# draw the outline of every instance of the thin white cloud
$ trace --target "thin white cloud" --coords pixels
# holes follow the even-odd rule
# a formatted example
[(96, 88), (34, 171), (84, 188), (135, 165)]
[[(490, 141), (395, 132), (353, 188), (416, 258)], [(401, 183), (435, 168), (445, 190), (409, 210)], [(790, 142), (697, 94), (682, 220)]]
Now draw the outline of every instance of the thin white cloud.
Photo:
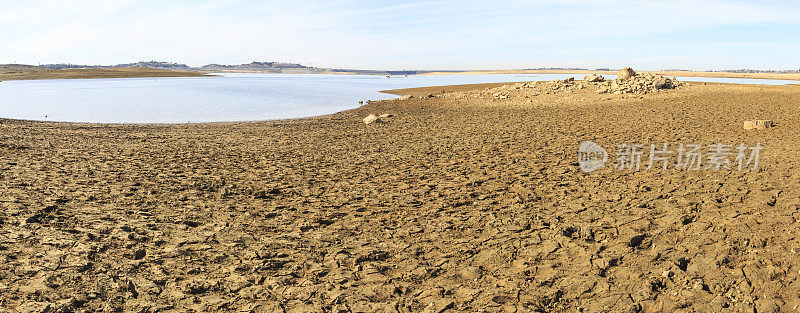
[(59, 62), (88, 63), (113, 63), (150, 59), (160, 59), (194, 64), (247, 62), (254, 60), (275, 60), (300, 62), (323, 66), (374, 68), (454, 68), (522, 65), (534, 60), (542, 63), (557, 64), (583, 61), (562, 59), (567, 56), (577, 58), (593, 53), (610, 55), (619, 47), (596, 46), (569, 53), (560, 59), (557, 51), (588, 41), (595, 42), (653, 34), (668, 34), (717, 27), (783, 23), (797, 25), (798, 6), (787, 2), (754, 2), (713, 0), (635, 1), (608, 0), (530, 1), (415, 1), (399, 4), (380, 1), (276, 1), (210, 0), (202, 1), (106, 0), (37, 0), (4, 4), (0, 16), (0, 62), (42, 63)]

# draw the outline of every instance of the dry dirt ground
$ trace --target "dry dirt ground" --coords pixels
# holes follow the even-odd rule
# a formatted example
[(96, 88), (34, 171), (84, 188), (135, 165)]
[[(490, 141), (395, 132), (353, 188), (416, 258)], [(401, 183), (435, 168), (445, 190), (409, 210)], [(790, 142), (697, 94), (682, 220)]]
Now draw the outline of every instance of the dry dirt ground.
[[(0, 124), (0, 311), (45, 312), (129, 311), (134, 312), (669, 312), (791, 312), (800, 306), (800, 210), (800, 86), (691, 85), (647, 95), (599, 95), (587, 89), (537, 95), (509, 89), (500, 101), (480, 85), (396, 91), (434, 98), (374, 102), (358, 109), (322, 117), (266, 122), (180, 125), (93, 125), (2, 120)], [(615, 156), (615, 145), (626, 143), (763, 144), (759, 171), (614, 170), (611, 166), (588, 174), (578, 169), (577, 149), (582, 140), (595, 141)], [(747, 119), (772, 119), (776, 128), (745, 132), (741, 124)], [(364, 125), (361, 121), (367, 114), (396, 113), (385, 124)]]

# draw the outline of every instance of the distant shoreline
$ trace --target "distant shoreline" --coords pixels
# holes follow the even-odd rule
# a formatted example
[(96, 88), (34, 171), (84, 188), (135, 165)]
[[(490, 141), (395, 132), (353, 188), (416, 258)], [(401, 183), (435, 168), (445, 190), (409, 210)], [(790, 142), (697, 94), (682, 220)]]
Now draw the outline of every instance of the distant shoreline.
[[(134, 78), (181, 77), (208, 77), (226, 73), (261, 73), (284, 74), (317, 74), (395, 76), (408, 75), (448, 75), (523, 74), (590, 74), (615, 75), (617, 71), (591, 70), (476, 70), (454, 71), (420, 71), (416, 74), (390, 74), (378, 72), (344, 71), (319, 72), (285, 71), (231, 69), (227, 70), (213, 69), (208, 71), (176, 70), (142, 67), (102, 68), (84, 68), (54, 69), (25, 65), (0, 65), (0, 81), (23, 80), (68, 79)], [(667, 76), (690, 77), (727, 78), (789, 80), (800, 81), (800, 73), (744, 73), (722, 72), (682, 71), (641, 71), (641, 73), (652, 73)]]
[(0, 81), (25, 80), (66, 79), (88, 79), (111, 78), (147, 78), (151, 77), (155, 78), (160, 77), (194, 77), (211, 76), (205, 73), (192, 71), (179, 71), (151, 68), (120, 68), (98, 69), (49, 69), (35, 66), (13, 65), (0, 65)]

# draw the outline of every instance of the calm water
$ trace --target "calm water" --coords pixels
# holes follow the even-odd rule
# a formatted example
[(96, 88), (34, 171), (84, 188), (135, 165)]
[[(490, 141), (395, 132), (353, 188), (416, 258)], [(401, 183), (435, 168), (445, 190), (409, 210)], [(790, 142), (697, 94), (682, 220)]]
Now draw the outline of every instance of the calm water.
[[(394, 77), (356, 75), (253, 74), (227, 74), (221, 77), (105, 79), (75, 80), (0, 81), (0, 117), (19, 119), (80, 122), (119, 123), (171, 123), (194, 122), (249, 121), (305, 117), (328, 114), (358, 107), (358, 101), (396, 98), (397, 96), (378, 92), (382, 90), (430, 86), (479, 83), (555, 80), (569, 77), (582, 78), (581, 74), (548, 74), (526, 75), (513, 74), (471, 75), (446, 75), (398, 76)], [(798, 83), (791, 81), (708, 78), (678, 78), (687, 81), (705, 81), (737, 83), (776, 84)]]

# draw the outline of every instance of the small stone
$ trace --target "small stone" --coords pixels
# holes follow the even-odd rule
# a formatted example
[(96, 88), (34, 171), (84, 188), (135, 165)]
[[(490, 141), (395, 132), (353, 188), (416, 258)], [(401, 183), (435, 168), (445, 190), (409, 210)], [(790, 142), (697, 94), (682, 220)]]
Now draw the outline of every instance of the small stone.
[(379, 123), (383, 123), (383, 120), (373, 114), (371, 114), (369, 115), (363, 119), (363, 122), (366, 124)]
[(404, 95), (399, 99), (402, 100), (408, 100), (413, 98), (413, 95)]
[(773, 121), (769, 120), (751, 120), (749, 121), (745, 121), (744, 124), (744, 128), (745, 130), (758, 129), (764, 129), (773, 127), (774, 125)]

